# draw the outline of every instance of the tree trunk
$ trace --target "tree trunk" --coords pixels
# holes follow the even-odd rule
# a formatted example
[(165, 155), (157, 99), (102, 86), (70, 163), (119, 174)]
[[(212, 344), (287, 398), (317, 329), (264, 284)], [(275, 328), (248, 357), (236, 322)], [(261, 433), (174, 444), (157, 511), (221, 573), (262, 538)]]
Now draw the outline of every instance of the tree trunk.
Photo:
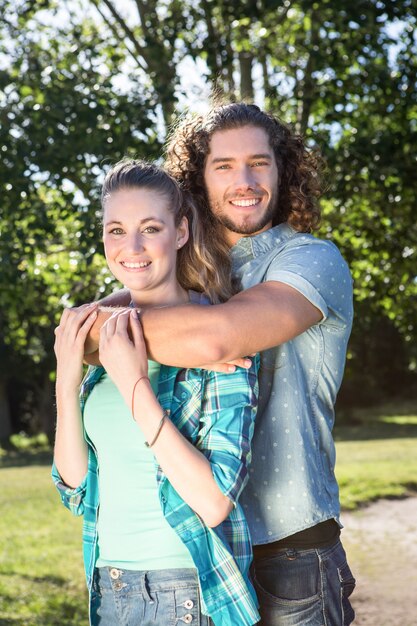
[(42, 389), (40, 390), (40, 394), (38, 406), (39, 424), (42, 432), (46, 433), (49, 441), (53, 444), (55, 428), (55, 407), (54, 386), (49, 378), (49, 374), (47, 374), (44, 379)]
[(304, 135), (308, 127), (310, 114), (316, 93), (316, 80), (313, 76), (316, 66), (316, 60), (315, 49), (320, 45), (319, 30), (319, 22), (317, 11), (313, 9), (311, 16), (311, 27), (309, 47), (310, 51), (306, 65), (303, 79), (300, 84), (298, 113), (297, 118), (297, 131)]
[(243, 51), (239, 53), (240, 77), (240, 95), (242, 99), (247, 100), (254, 101), (254, 93), (252, 77), (252, 66), (254, 57), (252, 53), (247, 51)]
[(8, 440), (12, 432), (10, 410), (9, 401), (7, 391), (6, 383), (4, 380), (0, 380), (0, 441), (4, 441)]

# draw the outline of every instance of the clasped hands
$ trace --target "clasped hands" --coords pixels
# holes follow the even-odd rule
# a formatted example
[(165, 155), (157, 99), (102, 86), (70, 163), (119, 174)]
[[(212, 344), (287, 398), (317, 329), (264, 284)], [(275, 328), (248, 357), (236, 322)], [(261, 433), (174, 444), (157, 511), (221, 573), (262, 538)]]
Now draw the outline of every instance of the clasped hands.
[[(92, 365), (102, 365), (106, 368), (112, 369), (113, 375), (109, 373), (112, 378), (119, 375), (114, 370), (115, 363), (125, 371), (125, 365), (134, 360), (134, 371), (142, 371), (147, 370), (147, 364), (146, 347), (140, 322), (135, 310), (130, 308), (117, 308), (101, 328), (99, 339), (99, 350), (86, 355), (85, 349), (89, 335), (93, 328), (98, 316), (99, 306), (97, 302), (76, 307), (65, 309), (61, 317), (60, 323), (55, 332), (56, 338), (54, 347), (57, 359), (58, 377), (61, 373), (77, 387), (81, 381), (83, 360)], [(200, 368), (218, 372), (227, 373), (235, 372), (236, 366), (247, 369), (251, 364), (250, 358), (242, 357), (223, 363), (200, 364)], [(115, 351), (111, 359), (103, 356), (104, 352), (109, 353), (110, 339)], [(140, 356), (139, 360), (136, 350), (140, 350)], [(133, 336), (133, 328), (136, 334)]]

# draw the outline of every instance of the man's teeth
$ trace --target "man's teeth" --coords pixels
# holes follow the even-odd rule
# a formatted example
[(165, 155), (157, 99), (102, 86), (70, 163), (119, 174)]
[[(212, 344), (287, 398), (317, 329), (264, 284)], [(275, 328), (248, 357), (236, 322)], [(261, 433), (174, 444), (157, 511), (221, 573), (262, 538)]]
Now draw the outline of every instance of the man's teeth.
[(232, 204), (237, 206), (246, 207), (252, 206), (258, 203), (259, 202), (259, 198), (251, 198), (253, 199), (249, 199), (233, 200), (231, 202)]
[(130, 269), (137, 269), (141, 268), (146, 267), (151, 264), (149, 263), (151, 262), (130, 263), (132, 262), (123, 262), (122, 264), (126, 267)]

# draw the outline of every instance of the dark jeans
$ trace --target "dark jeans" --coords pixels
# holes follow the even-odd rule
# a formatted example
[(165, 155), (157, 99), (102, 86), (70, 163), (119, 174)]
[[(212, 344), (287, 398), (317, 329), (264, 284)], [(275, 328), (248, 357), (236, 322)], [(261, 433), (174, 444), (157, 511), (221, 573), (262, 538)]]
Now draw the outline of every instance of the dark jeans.
[(356, 584), (346, 560), (346, 555), (341, 543), (338, 541), (334, 544), (324, 548), (300, 550), (290, 549), (278, 550), (274, 556), (255, 558), (252, 567), (253, 580), (260, 604), (261, 626), (347, 626), (353, 622), (355, 614), (349, 600), (349, 598)]

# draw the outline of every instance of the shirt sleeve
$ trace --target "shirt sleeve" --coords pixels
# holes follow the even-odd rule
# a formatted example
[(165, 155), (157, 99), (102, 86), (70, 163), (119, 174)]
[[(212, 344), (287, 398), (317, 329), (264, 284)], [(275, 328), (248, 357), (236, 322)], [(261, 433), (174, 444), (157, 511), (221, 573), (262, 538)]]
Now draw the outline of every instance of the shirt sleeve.
[(62, 502), (66, 508), (70, 510), (73, 515), (78, 516), (82, 515), (84, 512), (84, 501), (87, 483), (87, 475), (80, 485), (75, 488), (72, 488), (65, 484), (56, 467), (55, 462), (52, 467), (52, 479), (59, 493)]
[(252, 360), (252, 366), (247, 370), (239, 368), (232, 374), (226, 374), (209, 371), (205, 372), (205, 381), (202, 402), (202, 409), (200, 421), (202, 427), (199, 432), (196, 446), (209, 460), (214, 478), (221, 491), (235, 504), (247, 480), (248, 474), (248, 469), (251, 459), (251, 443), (258, 400), (258, 387), (257, 374), (259, 367), (259, 357), (255, 356)]
[(306, 235), (298, 238), (272, 260), (266, 274), (265, 281), (277, 281), (287, 284), (298, 291), (317, 308), (321, 311), (323, 318), (322, 323), (329, 318), (335, 323), (352, 321), (352, 279), (347, 265), (336, 246), (330, 241), (322, 240)]

